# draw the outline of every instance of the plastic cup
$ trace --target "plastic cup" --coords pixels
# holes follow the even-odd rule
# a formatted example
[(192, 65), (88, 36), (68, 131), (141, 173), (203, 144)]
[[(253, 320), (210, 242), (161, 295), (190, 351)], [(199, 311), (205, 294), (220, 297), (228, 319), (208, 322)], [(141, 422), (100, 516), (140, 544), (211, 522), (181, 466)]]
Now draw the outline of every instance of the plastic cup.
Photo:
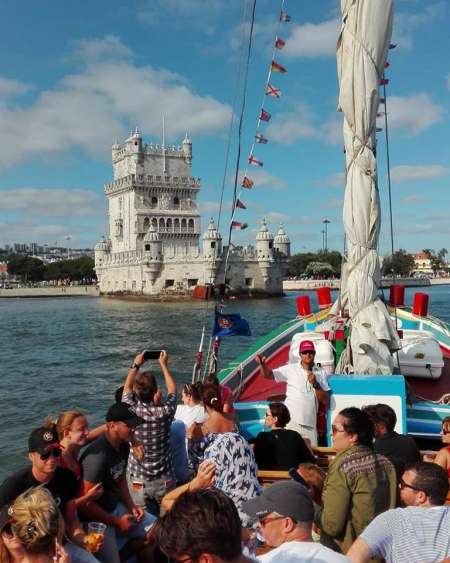
[(103, 523), (97, 522), (88, 522), (88, 532), (86, 540), (86, 546), (88, 550), (92, 553), (99, 551), (103, 538), (107, 526)]

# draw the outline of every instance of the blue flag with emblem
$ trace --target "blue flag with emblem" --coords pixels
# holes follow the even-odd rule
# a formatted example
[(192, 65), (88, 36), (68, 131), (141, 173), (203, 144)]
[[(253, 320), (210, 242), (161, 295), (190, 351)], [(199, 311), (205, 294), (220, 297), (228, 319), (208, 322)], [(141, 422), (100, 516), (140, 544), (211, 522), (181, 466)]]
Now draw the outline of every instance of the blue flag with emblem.
[(216, 307), (212, 335), (221, 337), (238, 335), (251, 336), (250, 328), (248, 322), (242, 318), (240, 314), (221, 314)]

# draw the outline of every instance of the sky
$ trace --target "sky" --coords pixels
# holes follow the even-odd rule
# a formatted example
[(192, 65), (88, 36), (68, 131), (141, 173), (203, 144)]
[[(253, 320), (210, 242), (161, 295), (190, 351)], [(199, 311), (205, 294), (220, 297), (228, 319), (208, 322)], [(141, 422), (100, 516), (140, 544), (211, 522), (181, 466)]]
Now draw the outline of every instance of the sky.
[[(162, 115), (166, 122), (166, 143), (179, 145), (187, 130), (193, 142), (193, 176), (201, 178), (202, 188), (198, 198), (204, 231), (210, 216), (217, 220), (222, 183), (226, 180), (220, 229), (225, 238), (229, 223), (234, 171), (237, 157), (237, 109), (233, 112), (238, 76), (242, 77), (241, 38), (247, 34), (250, 0), (97, 0), (93, 2), (42, 0), (23, 5), (12, 0), (4, 0), (0, 25), (0, 224), (0, 245), (33, 241), (76, 248), (93, 246), (107, 232), (104, 184), (112, 179), (111, 146), (116, 138), (123, 142), (131, 128), (139, 127), (145, 142), (161, 142)], [(283, 91), (280, 100), (263, 96), (281, 2), (277, 0), (257, 0), (252, 50), (248, 72), (248, 86), (243, 123), (240, 173), (245, 169), (261, 105), (273, 116), (261, 130), (270, 143), (256, 146), (255, 156), (264, 162), (263, 168), (251, 168), (255, 186), (241, 197), (248, 209), (239, 211), (235, 219), (250, 224), (247, 230), (234, 232), (233, 243), (252, 243), (264, 216), (274, 234), (282, 222), (291, 239), (293, 252), (316, 251), (322, 247), (323, 220), (328, 218), (328, 248), (343, 251), (342, 214), (344, 171), (340, 114), (336, 111), (338, 92), (335, 51), (339, 27), (339, 1), (286, 0), (284, 9), (292, 21), (281, 25), (278, 34), (287, 42), (276, 58), (289, 72), (273, 75), (272, 83)], [(443, 0), (397, 0), (392, 41), (398, 46), (389, 52), (388, 118), (395, 249), (450, 248), (450, 118), (450, 2)], [(379, 253), (387, 254), (391, 246), (389, 224), (384, 131), (378, 141), (380, 194), (383, 214)], [(234, 115), (228, 164), (225, 172), (229, 130)]]

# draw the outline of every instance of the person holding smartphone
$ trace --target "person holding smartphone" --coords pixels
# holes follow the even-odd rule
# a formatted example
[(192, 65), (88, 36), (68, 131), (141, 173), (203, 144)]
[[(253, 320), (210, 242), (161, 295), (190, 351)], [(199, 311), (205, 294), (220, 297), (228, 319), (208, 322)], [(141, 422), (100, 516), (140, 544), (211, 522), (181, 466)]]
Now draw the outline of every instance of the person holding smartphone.
[[(168, 353), (164, 351), (144, 351), (136, 356), (126, 378), (122, 400), (133, 408), (137, 415), (143, 419), (143, 423), (136, 430), (135, 439), (143, 444), (144, 454), (143, 459), (137, 459), (133, 451), (130, 452), (128, 467), (131, 493), (136, 503), (143, 503), (146, 509), (154, 515), (159, 516), (159, 504), (164, 495), (175, 486), (172, 463), (170, 439), (170, 429), (177, 407), (176, 384), (168, 366)], [(161, 398), (156, 378), (152, 372), (139, 370), (148, 359), (153, 359), (157, 355), (164, 379), (167, 393), (165, 400)]]

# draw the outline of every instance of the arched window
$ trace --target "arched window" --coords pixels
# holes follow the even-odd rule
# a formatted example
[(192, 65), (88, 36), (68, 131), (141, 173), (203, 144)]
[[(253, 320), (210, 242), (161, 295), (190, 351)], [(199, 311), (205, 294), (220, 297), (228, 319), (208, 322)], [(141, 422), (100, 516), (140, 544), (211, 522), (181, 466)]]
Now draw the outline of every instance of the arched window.
[(158, 200), (156, 196), (153, 196), (151, 199), (151, 205), (153, 208), (157, 207)]
[(180, 232), (180, 222), (178, 218), (177, 217), (174, 221), (174, 232)]
[(159, 230), (160, 232), (164, 232), (165, 230), (165, 222), (163, 218), (160, 218), (159, 223)]
[(186, 219), (182, 219), (181, 224), (181, 232), (187, 232), (187, 223)]
[(143, 224), (143, 229), (146, 233), (147, 232), (150, 226), (150, 221), (149, 217), (145, 217)]
[(167, 232), (172, 232), (173, 225), (172, 224), (172, 219), (170, 218), (168, 218), (166, 222), (166, 226)]
[(178, 196), (175, 196), (173, 200), (174, 209), (175, 208), (179, 208), (180, 204), (180, 201)]
[(188, 224), (188, 230), (190, 233), (194, 232), (194, 221), (193, 219), (189, 219)]
[(157, 224), (157, 220), (156, 218), (152, 218), (151, 222), (152, 226), (156, 228), (157, 230), (158, 222)]

